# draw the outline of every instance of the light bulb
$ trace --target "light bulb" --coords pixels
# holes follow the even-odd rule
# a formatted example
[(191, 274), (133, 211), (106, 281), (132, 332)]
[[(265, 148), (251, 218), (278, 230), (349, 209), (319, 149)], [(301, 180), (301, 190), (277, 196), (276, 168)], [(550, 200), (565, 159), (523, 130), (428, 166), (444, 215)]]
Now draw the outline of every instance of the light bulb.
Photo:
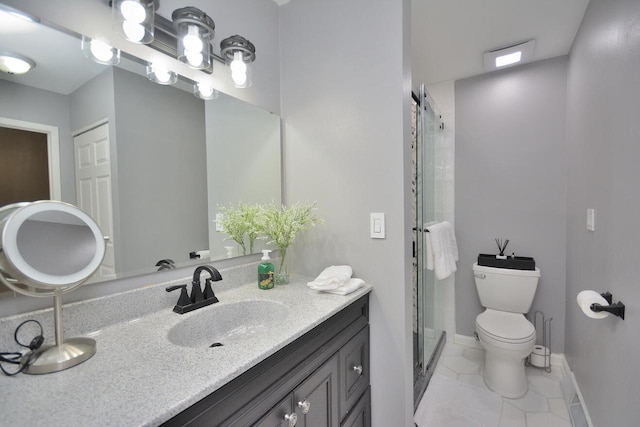
[(112, 59), (113, 55), (113, 49), (111, 46), (100, 40), (92, 39), (90, 45), (90, 50), (92, 55), (98, 60), (104, 62), (108, 62)]
[(138, 1), (130, 0), (126, 0), (121, 3), (120, 8), (122, 15), (126, 20), (130, 22), (139, 24), (143, 23), (146, 18), (146, 14), (145, 9)]
[(168, 68), (158, 65), (153, 64), (152, 68), (156, 79), (159, 83), (166, 83), (170, 81), (172, 76), (171, 72)]
[(234, 58), (230, 65), (230, 68), (232, 72), (243, 73), (241, 74), (246, 74), (247, 69), (247, 65), (244, 61), (242, 52), (238, 51), (234, 53)]
[(130, 21), (124, 21), (122, 24), (123, 31), (128, 40), (134, 42), (138, 42), (142, 41), (144, 37), (146, 32), (144, 26), (138, 23)]
[(236, 86), (241, 87), (243, 87), (247, 82), (247, 73), (245, 72), (238, 72), (232, 71), (231, 76), (232, 79)]
[(194, 67), (199, 67), (202, 63), (204, 58), (202, 52), (200, 51), (185, 50), (185, 56), (187, 60), (188, 64)]
[(203, 49), (203, 42), (201, 38), (200, 33), (197, 26), (193, 25), (188, 26), (187, 34), (183, 38), (183, 44), (185, 51), (194, 51), (201, 52)]
[(214, 92), (214, 88), (208, 84), (206, 83), (201, 82), (197, 83), (198, 92), (202, 98), (209, 98), (213, 97)]

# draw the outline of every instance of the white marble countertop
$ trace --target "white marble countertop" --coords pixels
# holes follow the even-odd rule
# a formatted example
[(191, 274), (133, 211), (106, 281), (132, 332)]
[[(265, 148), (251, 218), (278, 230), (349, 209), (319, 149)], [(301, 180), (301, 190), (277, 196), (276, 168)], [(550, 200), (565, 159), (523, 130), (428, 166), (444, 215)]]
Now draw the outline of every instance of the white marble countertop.
[[(215, 292), (220, 302), (183, 315), (173, 313), (170, 308), (145, 315), (141, 318), (108, 326), (91, 336), (97, 341), (97, 353), (88, 361), (64, 371), (43, 375), (20, 374), (14, 377), (0, 376), (0, 425), (91, 426), (151, 426), (160, 424), (200, 400), (315, 327), (371, 290), (370, 284), (347, 296), (321, 294), (308, 290), (305, 278), (267, 291), (259, 290), (255, 283)], [(229, 343), (221, 347), (188, 348), (172, 344), (166, 336), (170, 328), (191, 316), (203, 315), (208, 310), (215, 319), (214, 311), (227, 305), (248, 300), (270, 300), (287, 307), (286, 316), (271, 327), (263, 328), (250, 339), (250, 345)], [(157, 292), (165, 292), (163, 287), (157, 285)], [(176, 301), (179, 293), (174, 292)]]

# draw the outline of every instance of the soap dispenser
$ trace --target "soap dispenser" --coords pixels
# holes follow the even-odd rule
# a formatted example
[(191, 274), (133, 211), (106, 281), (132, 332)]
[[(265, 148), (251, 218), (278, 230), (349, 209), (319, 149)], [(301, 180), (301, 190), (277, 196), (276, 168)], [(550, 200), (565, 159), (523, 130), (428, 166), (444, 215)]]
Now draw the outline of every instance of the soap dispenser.
[(261, 262), (258, 267), (258, 284), (259, 288), (264, 290), (268, 289), (272, 289), (274, 286), (274, 267), (272, 263), (269, 254), (272, 250), (262, 250), (263, 255), (261, 259)]

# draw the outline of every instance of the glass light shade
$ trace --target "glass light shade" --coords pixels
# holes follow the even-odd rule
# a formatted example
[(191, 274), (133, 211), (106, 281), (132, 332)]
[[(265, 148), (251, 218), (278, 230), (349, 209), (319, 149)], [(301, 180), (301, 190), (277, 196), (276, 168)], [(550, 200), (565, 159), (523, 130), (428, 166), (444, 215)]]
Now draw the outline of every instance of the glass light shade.
[(211, 100), (219, 98), (219, 92), (213, 88), (210, 84), (202, 82), (195, 82), (194, 85), (194, 95), (204, 100)]
[(98, 63), (109, 65), (114, 65), (120, 63), (120, 50), (111, 46), (102, 40), (89, 38), (91, 37), (82, 36), (81, 48), (84, 55)]
[(235, 35), (221, 41), (220, 46), (221, 50), (221, 54), (228, 66), (228, 75), (234, 87), (245, 88), (251, 86), (252, 82), (251, 77), (251, 69), (250, 65), (255, 59), (255, 46), (248, 40), (238, 35)]
[(245, 88), (250, 87), (252, 83), (251, 78), (251, 69), (250, 64), (246, 63), (244, 59), (242, 51), (235, 51), (234, 54), (234, 58), (229, 64), (229, 73), (232, 83), (236, 87), (241, 88)]
[(24, 74), (33, 69), (36, 65), (34, 61), (28, 58), (24, 57), (20, 55), (9, 53), (0, 53), (0, 71), (10, 74)]
[(211, 51), (210, 44), (213, 37), (215, 25), (212, 19), (203, 12), (196, 8), (192, 7), (185, 7), (174, 11), (172, 15), (173, 25), (177, 34), (177, 45), (178, 59), (194, 69), (209, 69), (211, 66)]
[(147, 44), (153, 41), (154, 37), (154, 18), (156, 6), (154, 0), (112, 0), (112, 19), (114, 31), (120, 34), (133, 43), (143, 44)]
[(146, 69), (146, 73), (148, 78), (152, 81), (159, 84), (164, 85), (172, 85), (176, 83), (178, 77), (176, 72), (172, 71), (165, 66), (160, 64), (156, 64), (148, 63)]

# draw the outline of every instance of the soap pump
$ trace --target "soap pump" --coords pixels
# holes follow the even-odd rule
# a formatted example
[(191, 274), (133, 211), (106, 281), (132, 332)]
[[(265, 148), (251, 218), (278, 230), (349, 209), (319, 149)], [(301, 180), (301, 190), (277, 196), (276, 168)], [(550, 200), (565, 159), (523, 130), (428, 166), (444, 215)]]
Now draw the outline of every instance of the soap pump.
[(274, 267), (272, 263), (269, 254), (272, 250), (262, 250), (263, 255), (261, 259), (261, 262), (258, 267), (258, 284), (259, 288), (264, 290), (268, 289), (272, 289), (274, 286)]

